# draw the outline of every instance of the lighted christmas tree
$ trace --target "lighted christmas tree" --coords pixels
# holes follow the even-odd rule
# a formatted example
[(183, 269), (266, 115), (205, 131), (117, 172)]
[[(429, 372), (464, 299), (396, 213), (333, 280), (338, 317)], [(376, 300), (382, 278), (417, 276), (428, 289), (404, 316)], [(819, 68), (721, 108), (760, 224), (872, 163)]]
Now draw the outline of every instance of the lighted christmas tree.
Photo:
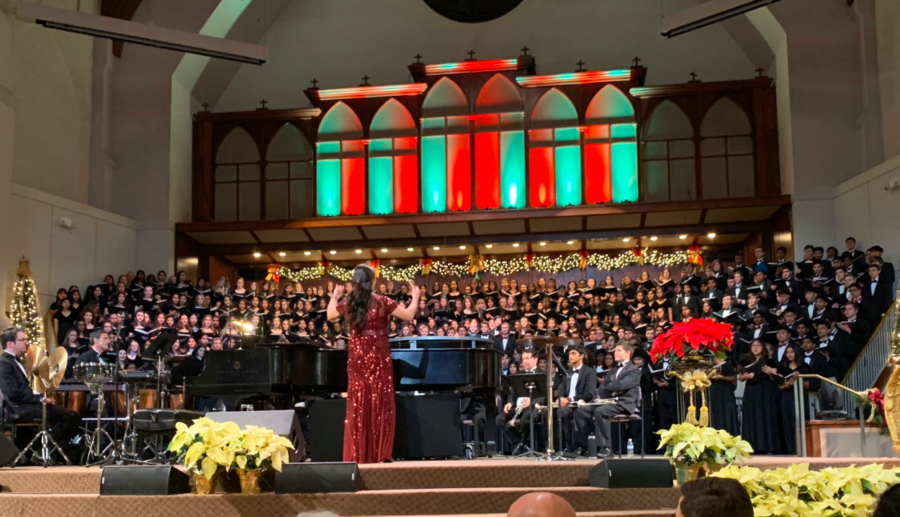
[(25, 329), (29, 345), (36, 345), (46, 350), (42, 321), (39, 305), (38, 295), (35, 283), (31, 278), (31, 272), (29, 262), (23, 258), (20, 262), (17, 274), (20, 280), (13, 285), (13, 298), (11, 302), (10, 310), (7, 314), (13, 325), (20, 326)]

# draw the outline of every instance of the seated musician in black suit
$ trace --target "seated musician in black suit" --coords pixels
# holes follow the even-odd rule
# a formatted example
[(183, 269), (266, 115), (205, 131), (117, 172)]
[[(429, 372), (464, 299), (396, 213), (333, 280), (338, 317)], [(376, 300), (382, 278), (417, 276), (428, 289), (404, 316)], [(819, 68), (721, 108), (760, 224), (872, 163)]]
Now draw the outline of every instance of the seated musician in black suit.
[(575, 452), (575, 447), (587, 448), (587, 436), (586, 429), (580, 428), (574, 420), (575, 412), (577, 408), (573, 402), (590, 402), (596, 397), (597, 387), (597, 375), (596, 370), (584, 364), (586, 352), (581, 345), (570, 349), (568, 353), (568, 363), (571, 368), (562, 384), (559, 394), (559, 408), (558, 413), (561, 424), (564, 451)]
[[(496, 424), (514, 445), (513, 456), (524, 452), (523, 438), (530, 425), (532, 420), (539, 413), (534, 409), (535, 404), (545, 404), (545, 397), (529, 398), (527, 393), (522, 394), (516, 393), (511, 385), (507, 402), (496, 417)], [(532, 349), (525, 349), (521, 355), (522, 368), (520, 373), (538, 373), (537, 365), (538, 361), (537, 352)]]
[(96, 331), (90, 335), (90, 347), (87, 351), (80, 354), (76, 364), (90, 363), (101, 364), (105, 364), (108, 362), (103, 359), (103, 355), (108, 351), (110, 344), (109, 336), (106, 332), (100, 331)]
[(611, 369), (606, 375), (599, 389), (599, 398), (603, 399), (616, 398), (616, 402), (608, 404), (578, 408), (576, 412), (576, 423), (581, 428), (586, 428), (590, 417), (594, 418), (595, 437), (597, 437), (599, 454), (604, 457), (609, 457), (611, 453), (611, 430), (610, 417), (622, 415), (630, 415), (636, 411), (640, 393), (641, 371), (631, 361), (633, 346), (627, 342), (621, 342), (616, 345), (614, 353), (618, 366)]
[[(26, 332), (22, 327), (9, 327), (0, 334), (0, 343), (4, 351), (0, 355), (0, 391), (3, 397), (3, 409), (12, 422), (30, 423), (42, 417), (42, 406), (41, 397), (32, 390), (23, 365), (20, 359), (25, 353), (28, 347)], [(53, 405), (48, 400), (47, 411), (47, 423), (51, 427), (50, 435), (65, 452), (73, 452), (69, 442), (78, 431), (82, 420), (76, 413), (66, 408)], [(25, 446), (29, 438), (21, 433), (17, 438), (25, 439), (25, 443), (16, 444), (21, 447)], [(77, 457), (69, 456), (74, 461)]]

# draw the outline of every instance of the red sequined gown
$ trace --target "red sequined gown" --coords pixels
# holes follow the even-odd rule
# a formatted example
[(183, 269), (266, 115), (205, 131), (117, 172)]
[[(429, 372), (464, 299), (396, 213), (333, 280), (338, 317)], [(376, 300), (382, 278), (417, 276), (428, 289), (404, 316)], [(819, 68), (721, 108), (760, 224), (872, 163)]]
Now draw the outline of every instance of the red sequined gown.
[[(388, 324), (390, 315), (398, 305), (394, 300), (373, 293), (369, 306), (366, 325), (362, 331), (351, 330), (349, 343), (348, 372), (348, 396), (344, 435), (343, 458), (344, 462), (376, 463), (391, 459), (395, 426), (395, 406), (391, 352), (388, 337)], [(346, 303), (342, 300), (336, 308), (344, 316), (347, 310)]]

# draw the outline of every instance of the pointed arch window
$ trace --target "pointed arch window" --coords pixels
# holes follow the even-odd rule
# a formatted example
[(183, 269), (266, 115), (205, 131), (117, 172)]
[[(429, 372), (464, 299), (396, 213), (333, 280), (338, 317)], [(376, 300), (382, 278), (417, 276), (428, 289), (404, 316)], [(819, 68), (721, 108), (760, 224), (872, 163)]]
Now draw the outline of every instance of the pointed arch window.
[(505, 76), (497, 74), (484, 85), (476, 101), (475, 132), (474, 140), (475, 150), (475, 204), (477, 209), (521, 208), (525, 206), (524, 186), (525, 182), (525, 170), (524, 107), (517, 87)]
[(240, 127), (235, 127), (225, 138), (220, 145), (216, 155), (214, 181), (214, 221), (260, 220), (261, 194), (260, 152), (257, 144), (247, 131)]
[(700, 146), (702, 191), (704, 199), (750, 197), (755, 196), (754, 149), (751, 123), (743, 110), (728, 98), (722, 98), (711, 107), (703, 121), (700, 132), (701, 139)]
[(585, 203), (592, 204), (612, 202), (633, 202), (638, 200), (637, 144), (634, 110), (628, 98), (619, 90), (611, 85), (605, 85), (594, 97), (588, 107), (586, 114), (585, 151)]
[(643, 202), (687, 200), (697, 199), (695, 145), (693, 140), (694, 132), (690, 121), (683, 111), (672, 100), (665, 100), (655, 108), (643, 131), (643, 164), (641, 190)]
[(567, 96), (554, 87), (544, 94), (535, 106), (531, 116), (531, 122), (529, 154), (530, 161), (529, 178), (529, 199), (531, 207), (571, 206), (580, 204), (582, 199), (580, 133), (578, 126), (578, 117), (574, 106)]
[(365, 169), (362, 124), (353, 110), (343, 102), (337, 102), (323, 118), (319, 127), (317, 155), (317, 213), (322, 216), (355, 215), (361, 214), (365, 209)]
[(277, 132), (269, 144), (266, 154), (265, 177), (265, 219), (274, 220), (292, 219), (312, 217), (315, 198), (313, 176), (314, 172), (312, 149), (304, 135), (292, 123), (285, 123)]
[(370, 128), (369, 161), (369, 208), (371, 213), (381, 215), (393, 213), (416, 213), (418, 206), (418, 167), (417, 130), (414, 121), (406, 108), (395, 99), (389, 99), (378, 111), (373, 118)]
[(423, 117), (421, 127), (422, 208), (424, 212), (436, 212), (469, 210), (472, 206), (471, 150), (468, 117), (469, 111), (467, 98), (458, 85), (450, 79), (445, 77), (438, 81), (431, 89), (423, 102)]

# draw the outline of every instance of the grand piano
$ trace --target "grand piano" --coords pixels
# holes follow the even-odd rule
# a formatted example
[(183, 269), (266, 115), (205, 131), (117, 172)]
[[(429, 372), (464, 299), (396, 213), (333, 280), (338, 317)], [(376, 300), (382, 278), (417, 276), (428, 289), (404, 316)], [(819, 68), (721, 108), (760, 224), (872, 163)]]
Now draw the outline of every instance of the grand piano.
[[(222, 400), (229, 409), (238, 407), (241, 400), (253, 397), (275, 397), (281, 395), (311, 395), (343, 392), (347, 390), (347, 351), (327, 348), (301, 342), (286, 344), (258, 344), (255, 348), (208, 353), (204, 359), (204, 367), (201, 375), (184, 378), (186, 394), (214, 396)], [(396, 338), (391, 340), (396, 391), (496, 391), (500, 389), (501, 367), (500, 353), (493, 349), (493, 341), (472, 337), (439, 337), (429, 336)]]
[[(185, 393), (217, 397), (231, 410), (237, 409), (243, 399), (264, 397), (272, 400), (346, 392), (348, 352), (302, 342), (285, 344), (258, 344), (253, 348), (208, 353), (204, 359), (204, 369), (197, 377), (184, 377)], [(462, 396), (482, 396), (487, 410), (486, 437), (493, 437), (494, 425), (495, 394), (499, 392), (501, 384), (501, 358), (490, 340), (474, 337), (441, 337), (427, 336), (390, 339), (396, 392), (460, 392)]]

